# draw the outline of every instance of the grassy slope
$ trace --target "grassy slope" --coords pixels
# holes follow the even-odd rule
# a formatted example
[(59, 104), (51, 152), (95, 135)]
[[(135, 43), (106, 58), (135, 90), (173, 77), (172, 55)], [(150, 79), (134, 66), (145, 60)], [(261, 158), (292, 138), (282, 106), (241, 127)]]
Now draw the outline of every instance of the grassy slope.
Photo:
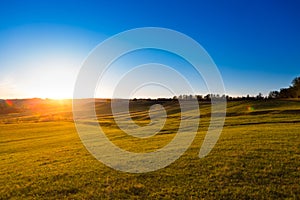
[[(52, 107), (48, 105), (44, 109), (51, 107), (51, 114), (37, 110), (29, 112), (25, 115), (21, 113), (2, 115), (0, 119), (0, 153), (1, 166), (0, 177), (0, 199), (15, 198), (47, 198), (51, 199), (64, 198), (96, 199), (100, 198), (171, 198), (214, 199), (218, 198), (253, 199), (264, 199), (285, 198), (296, 199), (300, 197), (300, 101), (270, 101), (228, 102), (228, 116), (221, 136), (217, 144), (211, 153), (203, 159), (198, 158), (199, 149), (206, 132), (209, 119), (209, 106), (201, 103), (201, 124), (197, 137), (187, 152), (178, 160), (166, 168), (154, 172), (143, 174), (130, 174), (116, 171), (107, 167), (92, 157), (83, 146), (70, 119), (70, 107), (59, 105)], [(115, 143), (128, 150), (137, 151), (152, 151), (163, 146), (173, 138), (174, 134), (167, 129), (177, 132), (179, 112), (175, 105), (165, 104), (170, 114), (167, 124), (162, 132), (148, 141), (141, 141), (125, 135), (117, 129), (108, 113), (105, 103), (98, 103), (99, 117), (104, 128), (110, 131), (109, 136)], [(137, 123), (144, 125), (150, 122), (144, 110), (150, 105), (141, 103), (136, 105), (133, 116)], [(31, 116), (36, 116), (33, 120), (19, 120)], [(254, 108), (249, 112), (248, 107)]]

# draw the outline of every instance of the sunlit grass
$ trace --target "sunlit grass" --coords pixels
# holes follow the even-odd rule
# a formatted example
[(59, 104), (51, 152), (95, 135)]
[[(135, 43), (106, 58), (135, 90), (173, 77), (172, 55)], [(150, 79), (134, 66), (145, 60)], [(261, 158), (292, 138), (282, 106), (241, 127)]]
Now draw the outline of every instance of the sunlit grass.
[[(147, 198), (186, 199), (197, 199), (201, 198), (210, 199), (297, 199), (300, 195), (300, 114), (300, 102), (292, 101), (246, 102), (228, 102), (228, 114), (222, 134), (217, 144), (209, 155), (202, 159), (197, 156), (208, 126), (210, 117), (210, 108), (208, 104), (200, 104), (201, 122), (197, 136), (188, 151), (179, 159), (166, 168), (154, 172), (143, 174), (132, 174), (115, 171), (95, 159), (85, 148), (77, 135), (68, 104), (45, 105), (42, 113), (39, 109), (27, 111), (27, 114), (21, 113), (2, 114), (0, 128), (0, 158), (1, 162), (0, 181), (0, 199), (16, 198), (39, 199), (97, 199), (101, 198), (112, 199), (143, 199)], [(179, 114), (176, 106), (166, 105), (169, 114), (167, 123), (162, 131), (152, 138), (145, 141), (127, 136), (118, 129), (109, 113), (106, 103), (102, 103), (98, 109), (100, 123), (107, 132), (110, 139), (116, 144), (125, 149), (138, 152), (148, 152), (160, 148), (173, 138), (177, 128)], [(141, 104), (135, 107), (133, 117), (138, 125), (150, 123), (146, 113), (148, 105)], [(254, 110), (248, 111), (247, 106), (252, 106)], [(60, 110), (56, 111), (59, 106)]]

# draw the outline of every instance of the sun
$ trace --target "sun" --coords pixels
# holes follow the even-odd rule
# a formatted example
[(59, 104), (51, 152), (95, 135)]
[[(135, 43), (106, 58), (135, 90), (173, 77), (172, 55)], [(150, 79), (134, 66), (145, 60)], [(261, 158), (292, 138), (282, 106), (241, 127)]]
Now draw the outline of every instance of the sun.
[(46, 57), (38, 63), (31, 63), (31, 67), (25, 72), (27, 79), (23, 80), (24, 86), (21, 85), (22, 91), (28, 97), (48, 98), (55, 99), (68, 99), (72, 98), (74, 85), (77, 77), (77, 73), (80, 67), (77, 63), (73, 61), (77, 59), (68, 58), (67, 56), (60, 55), (54, 58), (51, 55)]

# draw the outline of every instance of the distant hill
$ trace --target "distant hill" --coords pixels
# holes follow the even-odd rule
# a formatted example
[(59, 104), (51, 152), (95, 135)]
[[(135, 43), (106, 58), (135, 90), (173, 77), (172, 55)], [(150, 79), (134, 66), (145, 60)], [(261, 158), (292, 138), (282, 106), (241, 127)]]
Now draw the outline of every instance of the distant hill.
[[(72, 100), (63, 100), (41, 99), (36, 98), (34, 99), (22, 99), (0, 100), (0, 123), (5, 123), (7, 124), (12, 123), (35, 122), (60, 121), (73, 121), (72, 104)], [(233, 116), (256, 115), (261, 115), (269, 113), (277, 114), (281, 113), (300, 114), (300, 101), (295, 99), (294, 100), (280, 99), (267, 99), (255, 100), (251, 99), (249, 100), (245, 99), (243, 100), (227, 102), (227, 117)], [(136, 118), (140, 116), (144, 118), (148, 118), (148, 111), (151, 106), (155, 104), (160, 104), (164, 106), (168, 115), (176, 114), (181, 112), (178, 100), (163, 99), (157, 100), (141, 99), (143, 100), (131, 100), (129, 106), (132, 115)], [(80, 109), (85, 110), (88, 105), (95, 103), (95, 108), (98, 117), (111, 115), (111, 100), (103, 99), (81, 99), (76, 102), (81, 104)], [(210, 101), (199, 101), (201, 117), (210, 116)], [(121, 104), (122, 104), (122, 100), (115, 100)]]

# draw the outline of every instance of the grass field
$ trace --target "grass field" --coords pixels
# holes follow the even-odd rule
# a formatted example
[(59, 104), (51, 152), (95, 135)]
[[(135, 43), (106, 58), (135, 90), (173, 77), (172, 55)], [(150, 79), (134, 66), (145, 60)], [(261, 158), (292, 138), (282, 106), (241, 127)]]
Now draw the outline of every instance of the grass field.
[[(228, 102), (226, 120), (222, 134), (213, 150), (207, 157), (199, 159), (198, 155), (200, 147), (206, 133), (210, 118), (210, 105), (204, 102), (200, 102), (201, 121), (198, 133), (193, 143), (182, 157), (167, 167), (154, 172), (139, 174), (133, 174), (116, 171), (106, 166), (94, 158), (83, 146), (76, 131), (72, 118), (71, 101), (66, 101), (37, 100), (17, 101), (10, 102), (8, 106), (2, 102), (0, 121), (0, 160), (1, 164), (0, 179), (0, 199), (141, 199), (300, 199), (300, 101), (290, 100), (278, 100), (244, 101)], [(168, 118), (165, 127), (154, 137), (143, 140), (127, 136), (118, 129), (112, 118), (107, 102), (96, 102), (98, 118), (104, 130), (108, 131), (108, 136), (114, 143), (127, 150), (138, 152), (146, 152), (153, 151), (162, 147), (172, 139), (178, 128), (180, 113), (178, 107), (171, 102), (163, 102), (168, 114)], [(142, 102), (138, 101), (131, 104), (132, 118), (140, 125), (145, 125), (150, 122), (147, 110), (154, 103), (147, 101)]]

